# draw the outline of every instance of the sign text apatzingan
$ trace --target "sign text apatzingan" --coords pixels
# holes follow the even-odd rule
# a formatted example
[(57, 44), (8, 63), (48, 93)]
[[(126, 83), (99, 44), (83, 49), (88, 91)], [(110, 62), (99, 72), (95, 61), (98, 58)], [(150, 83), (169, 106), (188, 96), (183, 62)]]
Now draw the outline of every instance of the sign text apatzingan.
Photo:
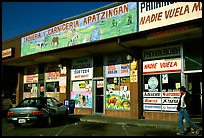
[(113, 17), (123, 14), (128, 13), (129, 11), (128, 3), (121, 5), (107, 10), (103, 11), (87, 16), (86, 17), (71, 21), (63, 23), (48, 29), (48, 30), (43, 31), (32, 34), (23, 38), (23, 43), (33, 41), (37, 39), (41, 39), (39, 38), (44, 37), (47, 35), (52, 35), (60, 33), (64, 31), (71, 30), (69, 29), (74, 29), (78, 27), (81, 27), (89, 25), (93, 23), (97, 22)]

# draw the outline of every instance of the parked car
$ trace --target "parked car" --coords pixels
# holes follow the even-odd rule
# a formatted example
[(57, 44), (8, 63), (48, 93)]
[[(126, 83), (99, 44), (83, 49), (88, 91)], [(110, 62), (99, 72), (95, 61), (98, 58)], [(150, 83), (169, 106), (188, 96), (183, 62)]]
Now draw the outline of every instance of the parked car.
[(15, 127), (19, 127), (23, 124), (29, 123), (38, 124), (42, 123), (45, 125), (49, 126), (53, 125), (54, 122), (59, 120), (63, 120), (69, 121), (67, 120), (69, 117), (69, 112), (68, 108), (61, 103), (56, 99), (53, 97), (35, 97), (31, 98), (26, 98), (21, 101), (16, 107), (12, 108), (9, 109), (7, 115), (7, 119), (6, 117), (7, 122), (12, 123), (13, 123)]

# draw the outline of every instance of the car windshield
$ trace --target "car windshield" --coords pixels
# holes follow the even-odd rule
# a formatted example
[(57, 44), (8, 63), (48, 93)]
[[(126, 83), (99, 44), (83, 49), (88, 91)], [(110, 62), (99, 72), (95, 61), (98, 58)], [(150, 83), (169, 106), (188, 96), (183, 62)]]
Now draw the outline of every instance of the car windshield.
[(44, 107), (45, 106), (47, 102), (45, 98), (27, 98), (23, 100), (17, 107)]

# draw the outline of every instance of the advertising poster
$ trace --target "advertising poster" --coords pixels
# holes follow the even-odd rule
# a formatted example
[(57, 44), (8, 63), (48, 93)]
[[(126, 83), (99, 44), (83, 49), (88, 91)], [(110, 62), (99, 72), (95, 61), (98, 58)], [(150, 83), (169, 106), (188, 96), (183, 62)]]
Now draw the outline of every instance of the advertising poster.
[(138, 81), (137, 78), (137, 61), (133, 60), (130, 65), (130, 82), (137, 82)]
[(64, 76), (60, 76), (59, 84), (60, 92), (61, 93), (66, 93), (66, 78), (68, 77)]
[(25, 68), (24, 73), (24, 83), (37, 83), (38, 81), (38, 67), (36, 66), (33, 66)]
[(128, 62), (124, 60), (125, 56), (126, 55), (120, 54), (122, 55), (110, 55), (105, 57), (106, 67), (106, 77), (119, 77), (130, 76), (130, 63), (126, 63)]
[(92, 92), (85, 92), (87, 91), (80, 92), (76, 92), (72, 91), (71, 94), (71, 99), (74, 100), (75, 100), (75, 107), (84, 108), (92, 108)]
[(124, 110), (130, 110), (130, 90), (124, 89), (123, 87), (123, 91), (114, 90), (110, 89), (111, 90), (106, 91), (106, 109)]
[(73, 82), (73, 89), (71, 93), (71, 99), (74, 100), (75, 100), (75, 107), (84, 108), (92, 108), (92, 81), (88, 80), (84, 80), (86, 81), (81, 81)]
[(45, 77), (46, 82), (59, 81), (60, 77), (60, 71), (58, 66), (57, 65), (53, 65), (49, 64), (46, 66), (46, 70)]
[(129, 2), (118, 6), (108, 9), (80, 18), (66, 22), (30, 35), (21, 38), (21, 56), (25, 56), (36, 53), (52, 50), (84, 43), (92, 42), (109, 38), (123, 35), (137, 32), (137, 4), (136, 2)]

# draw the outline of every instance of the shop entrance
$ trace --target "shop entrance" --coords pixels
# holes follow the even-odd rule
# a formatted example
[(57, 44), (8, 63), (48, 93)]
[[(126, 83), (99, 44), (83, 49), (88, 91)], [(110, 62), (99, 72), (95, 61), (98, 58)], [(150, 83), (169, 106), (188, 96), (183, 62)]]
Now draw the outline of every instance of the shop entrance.
[(191, 115), (194, 117), (198, 116), (202, 116), (202, 72), (197, 72), (199, 73), (187, 73), (186, 75), (187, 81), (186, 79), (187, 83), (186, 82), (188, 90), (192, 95), (192, 111)]
[(104, 110), (104, 82), (101, 78), (100, 80), (96, 80), (92, 81), (94, 82), (94, 113), (98, 113), (103, 114)]

